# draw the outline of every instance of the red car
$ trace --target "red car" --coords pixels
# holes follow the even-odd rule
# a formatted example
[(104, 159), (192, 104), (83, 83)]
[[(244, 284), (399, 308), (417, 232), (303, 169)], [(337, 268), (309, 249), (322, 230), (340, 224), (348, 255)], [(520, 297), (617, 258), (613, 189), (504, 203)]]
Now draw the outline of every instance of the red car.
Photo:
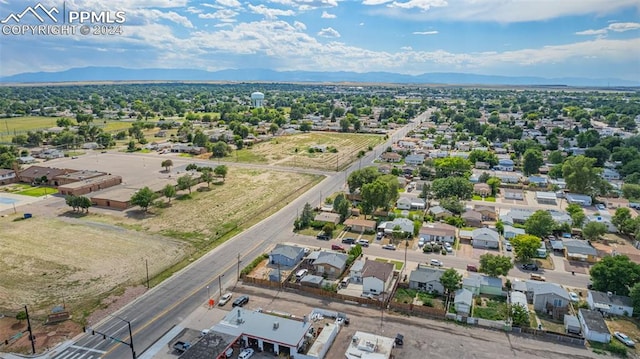
[(334, 250), (338, 251), (345, 252), (345, 250), (343, 246), (336, 244), (332, 244), (331, 249)]
[(466, 271), (474, 272), (478, 272), (478, 270), (476, 266), (471, 264), (468, 264), (466, 268), (468, 270)]

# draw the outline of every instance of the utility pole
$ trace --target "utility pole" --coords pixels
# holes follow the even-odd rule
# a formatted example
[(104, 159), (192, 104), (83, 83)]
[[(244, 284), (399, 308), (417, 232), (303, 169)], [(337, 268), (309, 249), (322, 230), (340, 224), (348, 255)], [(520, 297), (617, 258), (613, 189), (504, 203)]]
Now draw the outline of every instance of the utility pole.
[(237, 279), (239, 282), (240, 278), (240, 253), (238, 253), (237, 258)]
[(219, 284), (219, 289), (220, 297), (222, 297), (222, 290), (221, 279), (224, 275), (225, 274), (221, 274), (221, 276), (220, 274), (218, 278)]
[(31, 342), (32, 352), (32, 354), (36, 355), (35, 344), (35, 339), (33, 335), (31, 326), (30, 321), (30, 319), (27, 307), (25, 304), (25, 311), (27, 322), (28, 325), (27, 330), (29, 333), (29, 338)]
[(147, 285), (147, 289), (150, 289), (149, 272), (148, 264), (148, 260), (146, 259), (145, 258), (146, 273)]

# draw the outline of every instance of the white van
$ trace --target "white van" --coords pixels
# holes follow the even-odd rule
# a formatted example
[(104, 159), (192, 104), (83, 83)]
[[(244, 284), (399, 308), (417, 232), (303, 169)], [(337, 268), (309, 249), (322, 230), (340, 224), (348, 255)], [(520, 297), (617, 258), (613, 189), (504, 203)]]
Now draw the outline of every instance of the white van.
[(307, 269), (300, 269), (296, 274), (296, 279), (299, 280), (303, 278), (303, 277), (307, 275), (308, 271)]
[(344, 278), (343, 278), (340, 284), (341, 288), (346, 288), (350, 282), (350, 277), (346, 277)]

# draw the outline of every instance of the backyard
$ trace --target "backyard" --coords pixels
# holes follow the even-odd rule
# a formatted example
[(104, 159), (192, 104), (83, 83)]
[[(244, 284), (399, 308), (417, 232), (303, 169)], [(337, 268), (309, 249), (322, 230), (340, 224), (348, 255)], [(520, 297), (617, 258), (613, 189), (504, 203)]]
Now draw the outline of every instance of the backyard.
[(395, 294), (394, 300), (399, 303), (422, 305), (439, 309), (444, 309), (444, 304), (441, 296), (432, 294), (408, 288), (402, 288), (398, 287)]
[(485, 296), (480, 296), (475, 298), (473, 309), (473, 316), (479, 318), (490, 320), (507, 320), (507, 308), (506, 297), (496, 296), (489, 297)]

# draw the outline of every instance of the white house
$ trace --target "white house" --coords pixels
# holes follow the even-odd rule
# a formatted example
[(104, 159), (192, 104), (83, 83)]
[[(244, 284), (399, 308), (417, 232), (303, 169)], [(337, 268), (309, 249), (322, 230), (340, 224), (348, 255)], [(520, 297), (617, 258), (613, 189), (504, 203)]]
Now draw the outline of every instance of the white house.
[(601, 174), (602, 178), (608, 181), (615, 180), (620, 180), (621, 176), (620, 177), (620, 173), (615, 170), (607, 168), (605, 168)]
[(366, 260), (364, 264), (362, 273), (363, 285), (363, 294), (372, 294), (377, 295), (386, 291), (393, 277), (394, 265), (391, 263), (375, 261), (376, 260)]
[(611, 315), (627, 316), (631, 317), (633, 314), (633, 303), (630, 297), (617, 295), (610, 293), (605, 293), (597, 291), (588, 291), (587, 298), (587, 302), (591, 310), (597, 311)]
[(412, 234), (413, 232), (413, 222), (406, 218), (396, 218), (390, 222), (382, 222), (378, 227), (379, 230), (389, 234), (393, 233), (395, 226), (399, 226), (401, 231)]
[(359, 260), (354, 261), (350, 269), (350, 282), (359, 284), (362, 283), (362, 272), (364, 268), (365, 261), (361, 259)]
[(520, 228), (517, 228), (510, 225), (504, 225), (504, 238), (506, 239), (510, 239), (514, 238), (518, 235), (522, 235), (526, 234), (524, 229)]
[(411, 209), (411, 205), (412, 201), (410, 198), (405, 197), (401, 197), (397, 200), (396, 204), (396, 208), (402, 210), (407, 210)]
[(606, 227), (608, 232), (611, 233), (615, 233), (618, 231), (616, 226), (612, 223), (612, 219), (610, 214), (607, 212), (602, 212), (592, 215), (586, 216), (585, 220), (585, 224), (591, 222), (602, 223)]
[(608, 327), (601, 313), (596, 311), (589, 310), (580, 308), (578, 311), (578, 318), (582, 326), (584, 338), (588, 340), (603, 343), (609, 343), (611, 340), (611, 335)]
[(497, 249), (499, 246), (499, 241), (500, 237), (499, 233), (495, 231), (488, 228), (480, 228), (472, 231), (472, 244), (474, 248), (488, 248)]
[(569, 204), (577, 204), (583, 206), (591, 206), (592, 204), (592, 199), (590, 196), (582, 194), (577, 194), (569, 193), (565, 195), (565, 198)]
[(510, 159), (500, 159), (497, 166), (494, 166), (494, 169), (504, 171), (513, 172), (514, 170), (514, 162)]
[(408, 165), (421, 165), (423, 164), (425, 160), (425, 156), (422, 154), (413, 154), (405, 157), (405, 163)]
[(454, 299), (454, 307), (459, 314), (468, 315), (471, 311), (473, 297), (473, 293), (467, 289), (463, 288), (456, 291)]

